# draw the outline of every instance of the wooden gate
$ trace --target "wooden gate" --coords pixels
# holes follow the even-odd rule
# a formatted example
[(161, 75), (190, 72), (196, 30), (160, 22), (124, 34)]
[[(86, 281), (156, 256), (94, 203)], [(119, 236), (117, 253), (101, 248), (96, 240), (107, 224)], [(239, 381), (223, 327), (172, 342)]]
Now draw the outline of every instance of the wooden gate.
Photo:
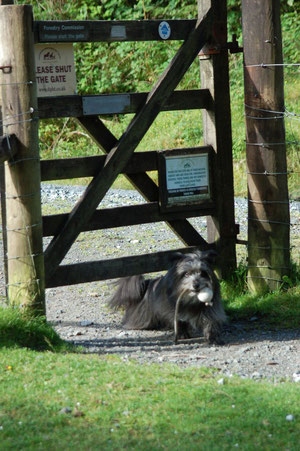
[[(65, 117), (74, 117), (106, 155), (74, 159), (41, 161), (41, 181), (92, 176), (92, 180), (81, 199), (69, 214), (52, 215), (43, 217), (43, 235), (53, 237), (44, 254), (46, 287), (60, 286), (127, 276), (144, 272), (152, 272), (166, 269), (171, 251), (70, 265), (60, 264), (79, 234), (84, 231), (134, 225), (148, 222), (165, 221), (185, 245), (184, 252), (194, 247), (202, 249), (215, 247), (219, 254), (218, 265), (219, 275), (225, 277), (236, 265), (235, 247), (237, 231), (234, 219), (232, 152), (228, 65), (227, 24), (226, 0), (216, 0), (204, 15), (200, 7), (199, 20), (167, 20), (172, 31), (170, 39), (183, 41), (182, 45), (151, 91), (143, 93), (38, 98), (38, 119)], [(133, 152), (159, 113), (178, 109), (203, 109), (204, 149), (211, 152), (212, 199), (194, 208), (171, 211), (161, 211), (159, 203), (159, 188), (145, 172), (158, 169), (158, 152)], [(146, 20), (142, 21), (56, 21), (34, 21), (34, 43), (46, 42), (139, 41), (162, 40), (157, 31), (162, 20)], [(122, 172), (135, 188), (140, 192), (147, 202), (141, 205), (97, 210), (98, 206), (116, 178)], [(203, 50), (204, 59), (201, 63), (201, 89), (189, 91), (175, 91), (176, 86), (206, 43), (215, 51)], [(119, 141), (103, 123), (100, 115), (136, 113)], [(208, 241), (204, 239), (186, 218), (199, 216), (208, 216)], [(83, 32), (72, 38), (66, 33), (57, 34), (45, 33), (45, 29), (69, 29), (79, 26)], [(92, 108), (85, 107), (92, 104)]]

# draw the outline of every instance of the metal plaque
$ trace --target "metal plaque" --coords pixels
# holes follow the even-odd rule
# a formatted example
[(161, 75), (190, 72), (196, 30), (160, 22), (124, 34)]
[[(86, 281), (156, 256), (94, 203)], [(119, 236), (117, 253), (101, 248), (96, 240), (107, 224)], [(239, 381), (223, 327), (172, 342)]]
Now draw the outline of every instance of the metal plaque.
[(171, 208), (179, 209), (182, 207), (195, 207), (195, 205), (211, 200), (210, 176), (209, 159), (209, 153), (200, 149), (186, 149), (160, 152), (159, 176), (160, 192), (160, 201), (161, 207), (166, 209)]
[(89, 96), (85, 96), (82, 98), (83, 110), (83, 114), (87, 115), (114, 114), (121, 113), (130, 105), (130, 94), (114, 95)]

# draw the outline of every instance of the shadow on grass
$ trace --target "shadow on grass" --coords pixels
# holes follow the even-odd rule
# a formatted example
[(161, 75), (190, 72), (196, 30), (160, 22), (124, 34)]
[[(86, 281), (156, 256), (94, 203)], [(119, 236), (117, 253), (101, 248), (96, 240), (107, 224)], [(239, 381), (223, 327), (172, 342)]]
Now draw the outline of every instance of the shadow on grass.
[(51, 326), (46, 321), (45, 317), (34, 317), (28, 313), (24, 313), (18, 309), (7, 307), (0, 307), (0, 347), (14, 348), (17, 347), (25, 347), (33, 350), (42, 351), (50, 350), (56, 352), (72, 351), (72, 347), (61, 339)]

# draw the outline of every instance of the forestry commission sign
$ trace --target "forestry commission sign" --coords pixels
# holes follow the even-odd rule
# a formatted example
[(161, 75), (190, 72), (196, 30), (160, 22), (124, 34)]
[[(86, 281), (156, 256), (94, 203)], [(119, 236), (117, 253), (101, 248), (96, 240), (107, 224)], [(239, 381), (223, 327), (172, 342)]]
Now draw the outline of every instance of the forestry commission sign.
[(36, 71), (37, 93), (38, 97), (59, 96), (72, 95), (76, 94), (76, 79), (74, 59), (73, 45), (69, 43), (64, 43), (60, 44), (35, 44), (35, 61)]
[(199, 148), (193, 149), (176, 149), (168, 151), (160, 152), (159, 157), (159, 174), (160, 196), (160, 204), (163, 209), (180, 209), (183, 207), (197, 208), (197, 205), (211, 199), (209, 160), (209, 151)]

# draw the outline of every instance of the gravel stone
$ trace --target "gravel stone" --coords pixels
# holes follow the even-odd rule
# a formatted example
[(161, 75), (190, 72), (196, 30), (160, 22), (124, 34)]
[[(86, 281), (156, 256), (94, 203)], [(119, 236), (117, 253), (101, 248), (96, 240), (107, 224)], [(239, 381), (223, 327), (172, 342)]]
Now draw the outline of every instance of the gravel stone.
[[(121, 323), (122, 314), (108, 310), (106, 303), (114, 289), (112, 280), (93, 283), (47, 289), (46, 294), (47, 317), (61, 337), (67, 341), (83, 347), (83, 353), (118, 354), (124, 362), (133, 359), (142, 364), (156, 363), (160, 364), (171, 363), (183, 367), (210, 367), (220, 374), (219, 381), (237, 375), (243, 378), (250, 378), (258, 382), (266, 378), (275, 382), (288, 380), (300, 384), (300, 329), (278, 329), (262, 324), (256, 316), (247, 322), (231, 322), (225, 328), (223, 337), (225, 346), (212, 346), (205, 343), (202, 337), (180, 340), (175, 346), (172, 331), (151, 331), (123, 330)], [(80, 235), (63, 261), (64, 264), (146, 253), (182, 247), (183, 245), (164, 223), (156, 223), (91, 232)], [(83, 193), (84, 187), (48, 185), (43, 183), (42, 188), (43, 211), (48, 214), (68, 212)], [(107, 208), (144, 202), (141, 196), (135, 191), (109, 190), (100, 206)], [(247, 199), (237, 198), (235, 202), (236, 222), (240, 224), (240, 239), (247, 239)], [(300, 202), (291, 202), (291, 222), (299, 225), (300, 213)], [(1, 267), (0, 280), (0, 300), (4, 296), (3, 263), (3, 247), (0, 241), (0, 263)], [(206, 218), (192, 218), (191, 223), (205, 236)], [(299, 245), (300, 227), (294, 226), (291, 231), (293, 245)], [(239, 260), (245, 260), (246, 256), (245, 246), (237, 246)], [(50, 240), (46, 238), (44, 243), (46, 247)]]

